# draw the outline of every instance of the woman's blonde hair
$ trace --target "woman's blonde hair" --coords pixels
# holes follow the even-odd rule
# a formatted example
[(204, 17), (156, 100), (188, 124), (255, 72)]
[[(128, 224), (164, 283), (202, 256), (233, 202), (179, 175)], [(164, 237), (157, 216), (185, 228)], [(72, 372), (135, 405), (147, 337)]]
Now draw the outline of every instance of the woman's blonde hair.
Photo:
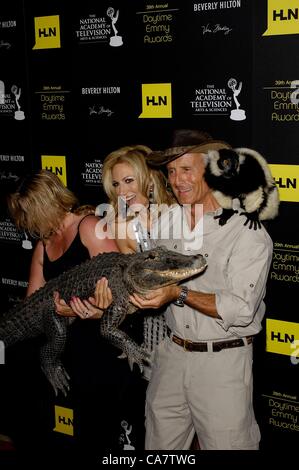
[(148, 147), (143, 145), (137, 145), (133, 146), (126, 146), (122, 147), (117, 150), (112, 152), (105, 158), (103, 166), (102, 180), (104, 189), (116, 213), (117, 213), (118, 203), (117, 196), (112, 179), (112, 171), (115, 165), (119, 163), (126, 163), (131, 166), (136, 177), (137, 183), (140, 190), (143, 195), (148, 198), (151, 190), (154, 202), (159, 205), (164, 204), (169, 205), (173, 204), (174, 200), (173, 195), (166, 189), (167, 180), (161, 171), (152, 169), (149, 168), (146, 161), (146, 156), (153, 151)]
[(66, 188), (58, 177), (50, 171), (44, 170), (40, 170), (38, 173), (25, 177), (20, 183), (16, 191), (8, 196), (7, 202), (10, 213), (18, 229), (27, 231), (31, 236), (46, 240), (54, 231), (58, 229), (67, 212), (71, 211), (78, 205), (78, 201), (75, 195), (70, 190)]

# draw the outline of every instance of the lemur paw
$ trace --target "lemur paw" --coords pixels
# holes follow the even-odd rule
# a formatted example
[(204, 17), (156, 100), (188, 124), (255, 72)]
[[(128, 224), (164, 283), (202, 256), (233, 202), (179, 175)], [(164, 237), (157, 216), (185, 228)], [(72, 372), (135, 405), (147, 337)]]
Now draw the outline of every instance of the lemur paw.
[(262, 225), (258, 217), (258, 213), (256, 211), (251, 213), (245, 212), (241, 212), (239, 216), (244, 215), (246, 218), (244, 225), (245, 226), (249, 224), (248, 228), (251, 229), (257, 230), (258, 228), (261, 229), (262, 227)]
[(225, 225), (230, 218), (236, 213), (238, 212), (237, 210), (229, 209), (223, 209), (222, 213), (220, 215), (216, 216), (214, 216), (214, 219), (219, 219), (219, 225), (223, 226), (224, 225)]

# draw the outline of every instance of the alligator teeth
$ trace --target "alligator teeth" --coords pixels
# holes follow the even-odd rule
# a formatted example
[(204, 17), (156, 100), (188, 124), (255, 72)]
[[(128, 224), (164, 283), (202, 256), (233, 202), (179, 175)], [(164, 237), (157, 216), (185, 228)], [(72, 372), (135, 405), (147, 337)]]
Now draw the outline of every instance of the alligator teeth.
[(190, 277), (195, 274), (199, 273), (207, 266), (203, 266), (198, 268), (193, 268), (186, 270), (181, 270), (166, 272), (161, 272), (158, 274), (162, 277), (177, 279), (182, 279), (186, 277)]

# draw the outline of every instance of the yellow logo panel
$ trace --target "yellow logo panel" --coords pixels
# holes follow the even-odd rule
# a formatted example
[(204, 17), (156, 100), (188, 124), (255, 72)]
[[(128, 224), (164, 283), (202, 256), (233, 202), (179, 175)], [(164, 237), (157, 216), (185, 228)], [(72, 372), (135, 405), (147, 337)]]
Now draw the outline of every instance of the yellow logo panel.
[(270, 164), (269, 166), (279, 191), (280, 200), (288, 202), (299, 202), (299, 189), (298, 185), (299, 181), (299, 165), (290, 165), (274, 164)]
[(54, 431), (72, 436), (74, 435), (73, 420), (73, 410), (71, 409), (55, 405), (55, 426)]
[(142, 112), (139, 116), (139, 118), (172, 118), (172, 104), (171, 87), (171, 83), (161, 83), (159, 84), (142, 84)]
[(65, 186), (67, 186), (66, 164), (66, 161), (65, 156), (58, 156), (42, 155), (41, 158), (41, 163), (42, 169), (44, 169), (50, 171), (58, 176)]
[(42, 49), (59, 48), (61, 47), (60, 38), (60, 28), (59, 15), (52, 15), (54, 16), (36, 17), (34, 18), (35, 32), (35, 44), (33, 49)]
[(266, 348), (267, 352), (269, 352), (286, 355), (290, 356), (294, 354), (294, 348), (293, 341), (296, 346), (299, 341), (299, 323), (289, 322), (271, 319), (266, 319)]
[(264, 32), (263, 36), (274, 35), (278, 35), (299, 34), (299, 4), (298, 0), (268, 0), (268, 29)]

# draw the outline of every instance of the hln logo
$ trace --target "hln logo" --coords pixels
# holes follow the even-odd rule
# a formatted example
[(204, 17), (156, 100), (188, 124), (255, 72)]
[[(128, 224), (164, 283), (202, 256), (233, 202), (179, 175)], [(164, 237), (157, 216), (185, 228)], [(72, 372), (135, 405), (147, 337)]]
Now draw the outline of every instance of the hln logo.
[(277, 340), (275, 341), (282, 343), (293, 342), (295, 338), (293, 334), (291, 335), (290, 335), (286, 333), (283, 335), (279, 332), (277, 333), (273, 331), (271, 331), (271, 340), (273, 341)]
[(273, 13), (273, 21), (278, 21), (276, 20), (284, 21), (294, 19), (298, 19), (298, 8), (294, 9), (296, 10), (287, 9), (289, 10), (280, 10), (278, 11), (274, 10)]
[(65, 186), (67, 186), (66, 164), (65, 157), (66, 156), (58, 156), (42, 155), (41, 158), (41, 163), (42, 169), (44, 169), (50, 171), (58, 176)]
[(167, 96), (161, 97), (163, 96), (157, 96), (159, 97), (151, 96), (153, 97), (146, 96), (146, 102), (147, 106), (151, 105), (156, 106), (167, 105)]
[(275, 179), (275, 184), (276, 183), (278, 187), (283, 189), (286, 188), (286, 189), (291, 188), (296, 189), (297, 185), (297, 181), (298, 180), (289, 178), (283, 179), (284, 178), (280, 178), (276, 180)]
[(268, 0), (268, 28), (263, 35), (274, 35), (295, 34), (299, 34), (299, 17), (298, 0)]
[(269, 352), (291, 356), (293, 351), (292, 344), (297, 340), (299, 340), (299, 324), (295, 323), (270, 319), (266, 319), (266, 331), (267, 341), (266, 348), (267, 352)]
[(53, 430), (57, 432), (58, 432), (72, 436), (74, 435), (73, 418), (73, 410), (71, 409), (55, 405), (55, 426)]
[(55, 27), (53, 28), (49, 28), (47, 31), (45, 28), (41, 29), (38, 30), (38, 35), (40, 38), (43, 37), (47, 38), (48, 37), (55, 36), (56, 38), (56, 29)]
[(138, 118), (172, 118), (172, 106), (171, 87), (170, 83), (158, 84), (142, 84), (142, 112)]
[(61, 47), (60, 40), (60, 30), (59, 15), (52, 15), (54, 16), (40, 17), (34, 17), (35, 27), (35, 44), (33, 49), (40, 49), (59, 48)]
[(299, 165), (291, 165), (269, 164), (274, 179), (279, 191), (280, 200), (287, 202), (299, 202), (299, 189), (298, 185), (299, 175)]

